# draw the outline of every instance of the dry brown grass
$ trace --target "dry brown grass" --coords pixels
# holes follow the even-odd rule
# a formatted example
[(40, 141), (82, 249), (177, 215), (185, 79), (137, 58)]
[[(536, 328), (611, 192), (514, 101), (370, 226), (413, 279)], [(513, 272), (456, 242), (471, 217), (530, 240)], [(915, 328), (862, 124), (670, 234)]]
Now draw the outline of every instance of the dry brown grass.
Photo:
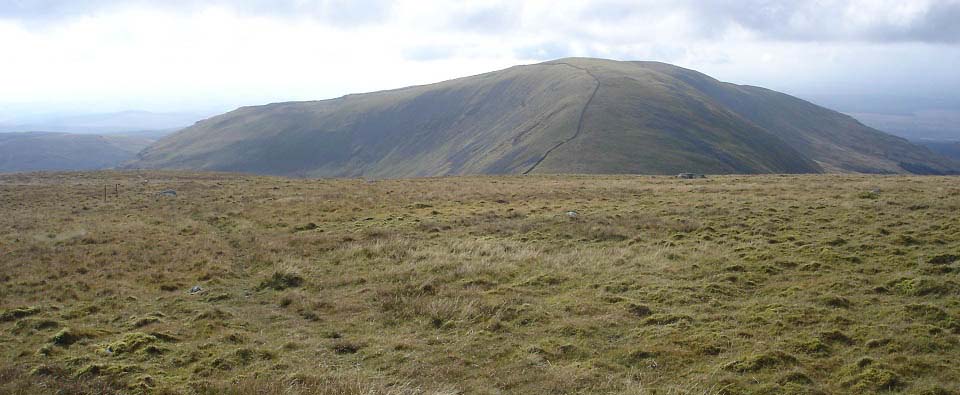
[[(493, 393), (623, 393), (632, 394), (958, 392), (960, 344), (960, 178), (941, 177), (829, 176), (759, 176), (677, 180), (665, 177), (599, 176), (474, 177), (375, 181), (289, 179), (218, 174), (101, 172), (13, 175), (0, 178), (0, 393), (402, 394)], [(176, 188), (177, 198), (159, 198), (155, 191)]]

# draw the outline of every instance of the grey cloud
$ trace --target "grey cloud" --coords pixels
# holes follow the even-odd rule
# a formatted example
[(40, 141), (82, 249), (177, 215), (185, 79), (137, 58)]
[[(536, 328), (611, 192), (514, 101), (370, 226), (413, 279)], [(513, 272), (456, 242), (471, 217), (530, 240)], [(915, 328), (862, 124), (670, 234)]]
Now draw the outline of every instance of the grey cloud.
[(878, 29), (872, 33), (875, 37), (887, 40), (910, 41), (939, 42), (946, 42), (953, 43), (960, 42), (960, 1), (950, 3), (942, 3), (934, 5), (924, 16), (922, 23), (913, 24), (904, 30), (889, 26)]
[(197, 0), (165, 0), (161, 2), (144, 0), (13, 0), (0, 2), (0, 19), (18, 20), (29, 23), (53, 22), (66, 18), (94, 14), (125, 6), (146, 6), (163, 9), (190, 12), (206, 6), (225, 6), (233, 8), (238, 12), (257, 15), (276, 15), (288, 17), (307, 17), (319, 19), (331, 24), (341, 26), (361, 25), (381, 21), (389, 17), (393, 2), (386, 0)]
[(452, 16), (448, 22), (447, 27), (455, 30), (488, 33), (500, 33), (514, 29), (519, 25), (520, 19), (519, 14), (514, 6), (492, 6), (459, 12)]
[[(854, 4), (849, 2), (748, 0), (735, 2), (710, 2), (689, 8), (697, 21), (715, 28), (714, 33), (736, 25), (758, 34), (763, 39), (794, 41), (837, 41), (960, 43), (960, 1), (946, 0), (935, 2), (919, 16), (903, 24), (890, 21), (885, 15), (870, 14), (868, 10), (846, 8)], [(867, 22), (853, 23), (849, 10)]]
[[(689, 28), (701, 38), (709, 39), (721, 36), (732, 28), (741, 27), (766, 40), (803, 41), (915, 42), (948, 43), (960, 43), (960, 0), (945, 0), (933, 1), (923, 13), (906, 23), (893, 22), (883, 14), (894, 10), (847, 9), (858, 3), (843, 1), (806, 0), (791, 1), (781, 0), (740, 0), (736, 1), (716, 0), (690, 0), (675, 2), (668, 5), (653, 1), (607, 0), (586, 5), (579, 16), (582, 20), (604, 23), (626, 23), (638, 20), (653, 22), (671, 13), (685, 14), (689, 20)], [(849, 11), (867, 22), (853, 23)]]
[[(891, 22), (884, 14), (894, 11), (885, 9), (847, 9), (859, 3), (839, 0), (681, 0), (670, 2), (650, 0), (597, 0), (584, 2), (579, 15), (570, 15), (568, 19), (599, 24), (651, 23), (670, 15), (686, 15), (689, 20), (688, 28), (701, 38), (710, 39), (720, 36), (734, 28), (743, 28), (766, 40), (960, 43), (960, 0), (933, 0), (921, 15), (905, 23)], [(1, 0), (0, 5), (0, 19), (11, 19), (31, 23), (44, 23), (79, 15), (92, 14), (123, 6), (147, 6), (188, 12), (210, 5), (228, 6), (247, 14), (314, 18), (335, 26), (350, 27), (386, 21), (390, 18), (394, 2), (390, 0), (53, 0)], [(490, 34), (499, 34), (521, 29), (522, 2), (504, 2), (451, 13), (444, 25), (451, 30)], [(583, 35), (573, 27), (573, 31), (559, 32), (567, 36)], [(867, 23), (853, 23), (850, 12)]]

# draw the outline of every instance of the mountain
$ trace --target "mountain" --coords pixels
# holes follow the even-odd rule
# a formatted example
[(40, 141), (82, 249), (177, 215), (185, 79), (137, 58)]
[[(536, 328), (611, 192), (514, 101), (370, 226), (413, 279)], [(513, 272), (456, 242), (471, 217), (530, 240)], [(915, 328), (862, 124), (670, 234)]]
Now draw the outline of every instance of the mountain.
[(697, 72), (658, 62), (627, 62), (582, 58), (571, 58), (524, 66), (439, 83), (380, 92), (350, 95), (331, 100), (281, 103), (242, 108), (203, 121), (167, 137), (145, 149), (130, 167), (216, 170), (297, 176), (400, 177), (478, 174), (573, 173), (622, 173), (667, 174), (682, 172), (717, 173), (805, 173), (838, 172), (949, 174), (960, 169), (957, 164), (901, 139), (870, 128), (848, 116), (787, 95), (762, 88), (724, 83)]
[(155, 140), (150, 138), (136, 135), (109, 135), (105, 136), (97, 135), (44, 132), (24, 132), (22, 133), (0, 133), (0, 173), (51, 170), (91, 170), (115, 167), (134, 158), (136, 154)]

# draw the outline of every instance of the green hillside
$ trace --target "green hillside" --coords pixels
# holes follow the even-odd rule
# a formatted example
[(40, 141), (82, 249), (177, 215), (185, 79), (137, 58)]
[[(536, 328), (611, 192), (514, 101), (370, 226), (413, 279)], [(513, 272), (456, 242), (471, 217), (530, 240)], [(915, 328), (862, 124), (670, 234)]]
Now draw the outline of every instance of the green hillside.
[(937, 173), (957, 171), (956, 165), (902, 139), (869, 128), (844, 115), (783, 94), (759, 88), (726, 84), (696, 72), (661, 63), (574, 58), (524, 66), (440, 83), (311, 102), (291, 102), (244, 108), (200, 122), (147, 148), (130, 167), (218, 170), (280, 175), (398, 177), (475, 174), (580, 173), (623, 173), (666, 174), (689, 171), (704, 173), (816, 173), (820, 172)]

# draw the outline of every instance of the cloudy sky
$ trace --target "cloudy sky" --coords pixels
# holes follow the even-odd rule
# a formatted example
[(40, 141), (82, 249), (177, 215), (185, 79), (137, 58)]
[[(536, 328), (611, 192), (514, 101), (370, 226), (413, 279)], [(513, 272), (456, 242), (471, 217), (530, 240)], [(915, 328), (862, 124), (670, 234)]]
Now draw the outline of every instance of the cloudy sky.
[(952, 99), (960, 89), (960, 0), (673, 1), (563, 0), (500, 1), (344, 0), (2, 0), (0, 12), (0, 116), (48, 111), (102, 112), (124, 110), (211, 112), (265, 102), (330, 98), (346, 94), (426, 83), (567, 56), (586, 56), (630, 60), (659, 60), (695, 69), (726, 81), (763, 86), (799, 95), (871, 95), (898, 98)]

